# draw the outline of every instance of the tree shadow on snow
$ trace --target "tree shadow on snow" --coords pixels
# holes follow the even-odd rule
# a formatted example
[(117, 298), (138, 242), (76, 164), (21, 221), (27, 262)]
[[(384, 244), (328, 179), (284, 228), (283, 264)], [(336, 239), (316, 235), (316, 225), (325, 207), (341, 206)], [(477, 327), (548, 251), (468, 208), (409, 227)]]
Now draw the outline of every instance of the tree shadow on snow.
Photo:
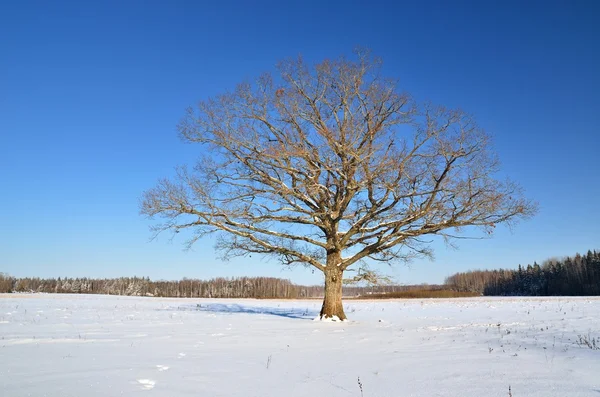
[(317, 311), (308, 309), (290, 308), (261, 307), (253, 306), (246, 306), (238, 304), (206, 303), (199, 304), (192, 308), (192, 310), (215, 313), (225, 313), (234, 314), (238, 313), (247, 314), (257, 314), (270, 315), (294, 319), (313, 320), (318, 315)]

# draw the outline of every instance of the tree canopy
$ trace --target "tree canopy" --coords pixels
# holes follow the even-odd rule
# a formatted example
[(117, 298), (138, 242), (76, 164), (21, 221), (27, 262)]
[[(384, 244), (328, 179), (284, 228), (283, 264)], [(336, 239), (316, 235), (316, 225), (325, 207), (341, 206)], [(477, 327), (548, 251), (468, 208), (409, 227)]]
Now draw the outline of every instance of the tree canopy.
[[(360, 51), (353, 59), (326, 60), (311, 67), (300, 58), (281, 62), (278, 66), (279, 75), (264, 74), (253, 83), (241, 83), (231, 92), (200, 102), (196, 108), (190, 108), (178, 128), (182, 140), (203, 146), (199, 160), (193, 168), (179, 167), (176, 178), (163, 180), (144, 194), (141, 213), (164, 220), (153, 228), (157, 231), (190, 229), (195, 232), (188, 245), (209, 233), (219, 232), (217, 247), (227, 257), (257, 253), (276, 257), (284, 265), (301, 264), (311, 266), (326, 273), (326, 302), (328, 279), (339, 292), (341, 307), (341, 277), (343, 271), (364, 260), (389, 262), (430, 253), (423, 236), (439, 235), (452, 240), (463, 227), (478, 227), (488, 234), (499, 223), (511, 223), (534, 214), (536, 205), (522, 196), (520, 187), (512, 181), (496, 179), (499, 163), (491, 147), (490, 136), (464, 111), (416, 102), (409, 94), (399, 91), (396, 82), (381, 76), (380, 60)], [(334, 308), (332, 314), (342, 318), (344, 312)]]

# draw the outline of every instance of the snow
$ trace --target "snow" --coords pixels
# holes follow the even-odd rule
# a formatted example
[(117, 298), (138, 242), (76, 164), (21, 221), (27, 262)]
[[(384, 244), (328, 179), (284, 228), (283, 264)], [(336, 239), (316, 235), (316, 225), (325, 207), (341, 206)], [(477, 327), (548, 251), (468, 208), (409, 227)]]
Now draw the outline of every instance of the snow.
[(313, 321), (330, 322), (340, 322), (347, 321), (347, 319), (341, 320), (340, 319), (338, 316), (334, 315), (330, 317), (322, 316), (319, 315), (313, 319)]
[(279, 396), (402, 396), (509, 396), (509, 385), (513, 396), (600, 396), (600, 352), (582, 343), (600, 338), (600, 298), (486, 298), (419, 300), (345, 301), (345, 309), (350, 321), (340, 322), (311, 321), (318, 315), (321, 302), (314, 300), (212, 300), (84, 295), (0, 294), (0, 396), (7, 396)]

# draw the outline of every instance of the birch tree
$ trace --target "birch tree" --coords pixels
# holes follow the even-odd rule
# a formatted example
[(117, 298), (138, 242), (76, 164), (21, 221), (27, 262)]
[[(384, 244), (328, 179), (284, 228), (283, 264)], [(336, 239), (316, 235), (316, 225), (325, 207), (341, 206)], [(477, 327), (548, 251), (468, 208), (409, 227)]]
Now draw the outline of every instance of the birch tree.
[(182, 140), (198, 145), (200, 156), (194, 167), (178, 167), (176, 177), (162, 180), (143, 195), (141, 213), (162, 220), (153, 226), (154, 232), (192, 230), (188, 246), (210, 233), (218, 234), (216, 246), (226, 258), (259, 254), (270, 256), (287, 266), (299, 264), (312, 267), (324, 274), (325, 292), (320, 318), (346, 319), (342, 304), (342, 282), (345, 271), (376, 261), (387, 263), (429, 254), (428, 237), (437, 235), (449, 240), (462, 236), (461, 229), (475, 227), (490, 235), (497, 224), (512, 224), (535, 213), (535, 204), (524, 198), (517, 184), (497, 178), (498, 162), (490, 145), (490, 138), (466, 112), (427, 104), (421, 105), (399, 90), (395, 81), (381, 76), (380, 61), (365, 53), (357, 53), (355, 57), (326, 60), (313, 66), (307, 65), (301, 58), (280, 62), (276, 74), (264, 74), (254, 82), (240, 84), (231, 92), (200, 102), (197, 107), (189, 109), (178, 127)]

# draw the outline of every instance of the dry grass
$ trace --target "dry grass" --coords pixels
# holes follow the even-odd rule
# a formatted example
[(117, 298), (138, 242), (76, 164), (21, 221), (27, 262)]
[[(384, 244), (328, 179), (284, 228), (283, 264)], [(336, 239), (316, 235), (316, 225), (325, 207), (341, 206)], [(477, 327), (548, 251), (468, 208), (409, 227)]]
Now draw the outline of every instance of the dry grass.
[(400, 291), (387, 293), (364, 295), (360, 296), (360, 299), (390, 299), (394, 298), (407, 299), (436, 298), (459, 298), (480, 296), (480, 294), (472, 292), (460, 292), (451, 290), (415, 289), (414, 290)]

